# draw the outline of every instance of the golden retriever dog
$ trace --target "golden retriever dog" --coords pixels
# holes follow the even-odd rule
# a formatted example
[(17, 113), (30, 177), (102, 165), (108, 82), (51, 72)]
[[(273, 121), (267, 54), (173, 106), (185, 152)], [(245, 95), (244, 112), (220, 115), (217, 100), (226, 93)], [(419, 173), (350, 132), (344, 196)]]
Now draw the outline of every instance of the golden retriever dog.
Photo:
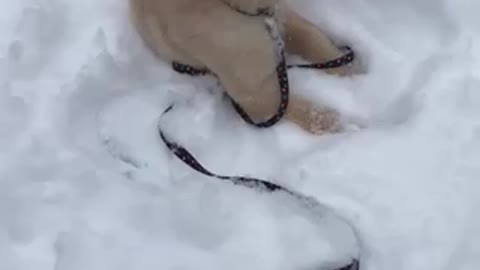
[[(276, 44), (280, 42), (287, 53), (297, 55), (311, 62), (323, 62), (340, 57), (343, 53), (319, 28), (292, 10), (281, 0), (129, 0), (132, 23), (144, 42), (159, 58), (171, 63), (175, 62), (201, 69), (207, 69), (217, 77), (225, 92), (239, 105), (252, 121), (257, 122), (265, 121), (277, 113), (280, 103), (280, 93), (279, 78), (276, 70), (279, 64), (278, 49)], [(338, 112), (313, 103), (309, 100), (294, 94), (290, 94), (288, 106), (285, 111), (285, 118), (311, 133), (316, 134), (341, 130)], [(277, 27), (278, 39), (274, 38), (269, 30), (264, 16), (254, 16), (270, 12), (269, 18), (273, 20), (273, 27)], [(327, 70), (328, 74), (345, 75), (350, 74), (350, 67), (343, 66)]]

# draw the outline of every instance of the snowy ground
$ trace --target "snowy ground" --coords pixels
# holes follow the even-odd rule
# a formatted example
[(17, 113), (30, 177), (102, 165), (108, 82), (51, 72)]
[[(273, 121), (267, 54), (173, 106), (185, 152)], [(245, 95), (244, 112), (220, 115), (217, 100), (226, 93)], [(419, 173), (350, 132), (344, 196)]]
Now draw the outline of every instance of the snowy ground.
[[(368, 129), (332, 136), (312, 137), (285, 123), (267, 131), (253, 130), (238, 119), (228, 104), (208, 89), (211, 82), (187, 79), (172, 72), (165, 65), (155, 61), (142, 46), (126, 19), (126, 0), (0, 0), (0, 270), (123, 270), (231, 269), (312, 270), (345, 263), (353, 256), (360, 256), (363, 270), (480, 270), (480, 196), (480, 17), (480, 2), (473, 0), (326, 0), (292, 1), (294, 7), (326, 29), (340, 42), (352, 45), (368, 69), (367, 75), (341, 79), (313, 72), (291, 71), (292, 84), (312, 98), (329, 102), (350, 116), (368, 123)], [(158, 138), (156, 129), (159, 115), (172, 100), (190, 103), (189, 107), (171, 115), (164, 125), (213, 171), (226, 174), (247, 174), (270, 179), (314, 197), (352, 225), (358, 237), (358, 244), (346, 228), (337, 225), (331, 216), (316, 215), (299, 207), (287, 197), (267, 195), (222, 183), (200, 176), (169, 155)]]

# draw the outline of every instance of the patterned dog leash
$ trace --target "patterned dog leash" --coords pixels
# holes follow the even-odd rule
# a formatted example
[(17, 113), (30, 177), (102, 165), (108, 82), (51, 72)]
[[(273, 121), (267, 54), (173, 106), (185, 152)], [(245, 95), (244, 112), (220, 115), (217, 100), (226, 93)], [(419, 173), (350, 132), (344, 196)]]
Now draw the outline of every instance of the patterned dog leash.
[[(299, 194), (283, 186), (264, 180), (251, 177), (235, 176), (225, 176), (214, 173), (207, 169), (184, 147), (170, 140), (163, 131), (159, 128), (159, 134), (162, 140), (169, 150), (183, 162), (194, 170), (204, 175), (224, 181), (228, 181), (236, 185), (239, 185), (265, 192), (271, 192), (282, 191), (298, 199), (308, 207), (314, 207), (317, 203), (315, 200)], [(323, 69), (340, 67), (353, 61), (354, 57), (354, 53), (350, 48), (346, 47), (347, 53), (341, 57), (324, 63), (320, 63), (301, 65), (291, 65), (287, 66), (284, 59), (277, 68), (278, 79), (280, 87), (281, 103), (276, 114), (265, 122), (254, 123), (245, 111), (232, 99), (231, 100), (233, 106), (238, 113), (245, 122), (253, 126), (260, 128), (266, 128), (272, 126), (277, 122), (281, 120), (285, 113), (288, 103), (289, 87), (288, 80), (287, 69), (296, 67), (300, 68)], [(193, 67), (174, 62), (172, 66), (176, 72), (193, 76), (212, 74), (211, 72), (205, 69), (197, 69)], [(331, 270), (359, 270), (359, 261), (354, 259), (351, 264), (341, 268)], [(162, 117), (173, 109), (175, 105), (171, 105), (162, 113)]]
[[(260, 128), (266, 128), (271, 127), (281, 120), (284, 116), (288, 107), (289, 97), (289, 84), (287, 70), (293, 68), (322, 69), (328, 69), (340, 67), (351, 63), (355, 57), (354, 51), (350, 47), (346, 46), (342, 49), (346, 51), (344, 55), (338, 58), (322, 63), (286, 65), (286, 62), (283, 48), (280, 48), (280, 60), (276, 70), (280, 93), (280, 103), (275, 114), (270, 118), (263, 122), (255, 123), (241, 107), (241, 106), (230, 97), (233, 107), (244, 121), (248, 124)], [(297, 193), (283, 186), (264, 180), (251, 177), (235, 176), (225, 176), (214, 173), (207, 169), (184, 147), (170, 140), (163, 131), (159, 128), (159, 134), (162, 140), (169, 150), (183, 162), (194, 170), (204, 175), (235, 184), (265, 192), (273, 192), (282, 191), (298, 199), (308, 207), (314, 207), (319, 203), (313, 199)], [(206, 68), (197, 68), (173, 61), (171, 66), (177, 73), (193, 76), (212, 75), (216, 75)], [(359, 270), (359, 261), (355, 259), (350, 264), (343, 267), (331, 270)], [(250, 16), (271, 16), (271, 13), (262, 9), (256, 14), (251, 14), (241, 13)], [(173, 109), (175, 105), (171, 105), (162, 113), (162, 117)]]
[[(281, 61), (276, 69), (277, 76), (280, 92), (280, 103), (275, 114), (270, 118), (263, 122), (255, 123), (241, 107), (240, 105), (230, 98), (233, 107), (245, 122), (253, 126), (260, 128), (267, 128), (273, 126), (283, 118), (287, 110), (289, 99), (289, 83), (287, 69), (295, 68), (316, 69), (327, 69), (336, 68), (347, 65), (353, 61), (355, 57), (354, 51), (350, 47), (346, 46), (342, 48), (346, 52), (342, 57), (322, 63), (302, 64), (286, 65), (286, 61), (282, 51)], [(215, 76), (215, 74), (206, 69), (201, 69), (186, 65), (176, 62), (172, 62), (172, 67), (177, 73), (193, 76), (200, 76), (209, 74)]]

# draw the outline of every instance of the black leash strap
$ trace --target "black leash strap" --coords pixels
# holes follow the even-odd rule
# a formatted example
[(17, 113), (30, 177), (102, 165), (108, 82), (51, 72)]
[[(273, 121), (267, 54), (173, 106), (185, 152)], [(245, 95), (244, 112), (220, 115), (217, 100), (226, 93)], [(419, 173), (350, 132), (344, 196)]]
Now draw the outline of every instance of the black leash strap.
[[(255, 178), (250, 177), (228, 176), (219, 175), (210, 171), (203, 166), (187, 149), (180, 145), (168, 139), (165, 133), (159, 128), (159, 134), (162, 140), (170, 151), (174, 154), (187, 165), (198, 172), (207, 176), (216, 178), (221, 180), (228, 181), (232, 182), (234, 184), (257, 189), (261, 191), (272, 192), (281, 191), (285, 192), (306, 202), (311, 206), (315, 205), (305, 197), (301, 196), (294, 192), (288, 189), (277, 184), (272, 183), (267, 181)], [(172, 104), (163, 112), (162, 116), (172, 110), (174, 106)]]
[[(283, 51), (281, 53), (281, 59), (279, 64), (276, 69), (277, 76), (280, 92), (280, 103), (276, 113), (266, 121), (258, 123), (255, 123), (241, 107), (240, 105), (230, 98), (233, 107), (245, 122), (253, 126), (260, 128), (268, 128), (273, 126), (283, 118), (287, 110), (289, 99), (289, 83), (287, 70), (293, 68), (318, 69), (326, 69), (337, 68), (351, 63), (355, 57), (354, 51), (350, 47), (346, 46), (342, 48), (345, 52), (343, 56), (323, 63), (301, 64), (287, 65), (286, 62)], [(205, 68), (197, 68), (179, 63), (174, 61), (172, 64), (172, 69), (179, 73), (194, 76), (211, 75), (216, 76), (211, 71)]]
[[(226, 176), (217, 174), (212, 172), (207, 169), (184, 147), (168, 139), (165, 133), (159, 128), (159, 135), (164, 143), (170, 151), (187, 165), (196, 171), (204, 175), (216, 178), (223, 181), (229, 181), (233, 184), (255, 189), (262, 192), (275, 192), (282, 191), (298, 199), (308, 207), (315, 207), (319, 203), (312, 199), (294, 192), (289, 189), (277, 184), (264, 180), (251, 177), (235, 176)], [(332, 269), (330, 270), (359, 270), (359, 261), (355, 259), (350, 264), (340, 268)], [(163, 113), (162, 116), (172, 110), (174, 106), (170, 105)]]
[(355, 54), (353, 50), (348, 46), (343, 46), (345, 47), (340, 48), (345, 51), (344, 55), (340, 57), (323, 63), (303, 64), (298, 64), (290, 65), (286, 66), (290, 69), (291, 68), (298, 68), (319, 69), (329, 69), (341, 67), (350, 64), (355, 58)]
[[(236, 176), (225, 176), (214, 173), (207, 169), (184, 147), (168, 139), (165, 133), (159, 127), (159, 134), (162, 140), (169, 150), (187, 165), (196, 171), (204, 175), (224, 181), (228, 181), (236, 185), (239, 185), (265, 192), (275, 192), (282, 191), (298, 199), (309, 207), (313, 207), (318, 204), (315, 200), (308, 198), (280, 185), (264, 180), (250, 177)], [(353, 61), (354, 57), (354, 53), (349, 47), (345, 47), (347, 52), (342, 57), (323, 63), (318, 63), (302, 65), (286, 65), (284, 57), (277, 68), (281, 97), (281, 103), (278, 112), (271, 118), (265, 122), (261, 123), (254, 123), (240, 106), (236, 102), (232, 100), (232, 104), (241, 117), (249, 124), (261, 128), (265, 128), (273, 125), (281, 119), (285, 113), (289, 92), (287, 69), (296, 67), (301, 68), (322, 69), (339, 67), (347, 64)], [(199, 69), (186, 65), (184, 65), (173, 61), (172, 66), (174, 70), (180, 73), (195, 76), (211, 74), (210, 70), (204, 69)], [(353, 260), (351, 264), (334, 270), (359, 270), (359, 260)], [(162, 116), (169, 112), (173, 109), (174, 105), (170, 105), (163, 113)]]
[[(181, 160), (190, 167), (198, 172), (202, 174), (222, 180), (231, 182), (234, 184), (257, 189), (261, 191), (272, 192), (279, 191), (283, 191), (292, 195), (297, 196), (296, 194), (285, 188), (281, 186), (264, 180), (253, 178), (248, 177), (228, 176), (219, 175), (212, 172), (207, 169), (187, 150), (183, 147), (169, 140), (165, 134), (159, 129), (159, 133), (161, 138), (171, 152), (177, 156)], [(164, 113), (165, 113), (171, 110), (174, 106), (170, 106)]]
[[(241, 107), (240, 105), (230, 98), (234, 108), (243, 120), (250, 125), (260, 128), (267, 128), (273, 126), (283, 118), (286, 112), (289, 101), (289, 84), (287, 70), (291, 68), (328, 69), (340, 67), (348, 64), (353, 61), (355, 56), (353, 51), (349, 46), (344, 47), (346, 54), (336, 59), (322, 63), (287, 65), (284, 54), (284, 49), (280, 48), (279, 56), (280, 60), (276, 69), (280, 93), (280, 103), (276, 113), (270, 118), (263, 122), (255, 123)], [(224, 181), (228, 181), (236, 185), (239, 185), (265, 192), (275, 192), (282, 191), (298, 199), (301, 203), (306, 203), (307, 207), (314, 207), (319, 204), (316, 200), (306, 197), (280, 185), (265, 180), (249, 177), (220, 175), (212, 172), (207, 169), (184, 147), (168, 139), (165, 133), (159, 127), (159, 135), (164, 143), (170, 151), (187, 165), (196, 171), (204, 175)], [(211, 75), (216, 75), (206, 68), (196, 68), (176, 62), (172, 62), (172, 68), (179, 73), (192, 76)], [(257, 14), (248, 14), (232, 6), (231, 7), (244, 15), (253, 16), (273, 16), (269, 9), (259, 9)], [(343, 267), (331, 270), (359, 270), (359, 261), (354, 259), (351, 264)], [(170, 105), (163, 113), (162, 116), (169, 112), (173, 109), (174, 105)]]
[[(249, 177), (225, 176), (216, 174), (206, 169), (187, 149), (168, 139), (164, 133), (159, 127), (159, 134), (161, 138), (170, 151), (174, 154), (187, 165), (193, 169), (205, 175), (219, 179), (229, 181), (235, 184), (257, 189), (268, 192), (283, 191), (307, 203), (311, 206), (315, 204), (313, 201), (286, 188), (276, 184), (263, 180)], [(232, 100), (233, 106), (241, 117), (249, 124), (261, 128), (265, 128), (273, 125), (281, 119), (285, 113), (288, 102), (289, 89), (287, 69), (296, 67), (305, 68), (320, 69), (340, 67), (349, 63), (354, 60), (354, 52), (348, 47), (345, 46), (347, 53), (341, 57), (324, 63), (318, 63), (303, 65), (287, 65), (284, 56), (277, 68), (278, 79), (280, 87), (281, 101), (278, 111), (275, 115), (265, 122), (258, 123), (254, 123), (247, 114), (236, 102)], [(184, 65), (173, 61), (172, 66), (174, 70), (182, 74), (187, 74), (193, 76), (212, 74), (208, 69), (199, 69), (186, 65)], [(172, 110), (175, 105), (171, 105), (163, 112), (162, 116)]]

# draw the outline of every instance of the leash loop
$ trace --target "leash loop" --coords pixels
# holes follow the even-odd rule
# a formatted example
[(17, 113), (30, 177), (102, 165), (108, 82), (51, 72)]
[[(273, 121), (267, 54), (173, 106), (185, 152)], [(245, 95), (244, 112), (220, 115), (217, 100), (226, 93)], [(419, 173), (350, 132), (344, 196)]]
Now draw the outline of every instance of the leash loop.
[[(284, 46), (282, 44), (277, 46), (277, 54), (279, 58), (279, 63), (276, 70), (280, 94), (280, 103), (276, 113), (270, 118), (263, 122), (255, 123), (241, 107), (240, 105), (230, 98), (233, 107), (244, 121), (253, 126), (260, 128), (267, 128), (273, 126), (283, 118), (286, 113), (289, 101), (289, 83), (287, 70), (293, 68), (318, 69), (327, 69), (340, 67), (351, 63), (355, 57), (354, 51), (348, 46), (342, 47), (346, 52), (343, 56), (323, 63), (299, 64), (287, 65), (285, 59)], [(224, 181), (229, 181), (235, 185), (239, 185), (265, 192), (275, 192), (282, 191), (296, 198), (308, 208), (312, 208), (320, 204), (312, 198), (299, 194), (283, 186), (264, 180), (251, 177), (237, 176), (227, 176), (214, 173), (207, 169), (184, 147), (168, 139), (166, 135), (160, 127), (158, 129), (160, 137), (168, 149), (178, 158), (184, 163), (194, 170), (204, 175)], [(178, 73), (193, 76), (216, 75), (206, 68), (198, 68), (172, 61), (172, 69)], [(269, 8), (263, 8), (252, 14), (241, 10), (224, 0), (225, 3), (238, 12), (247, 16), (258, 16), (273, 17), (273, 10)], [(359, 270), (359, 260), (353, 259), (351, 263), (343, 267), (331, 270)], [(266, 20), (267, 31), (275, 42), (276, 39), (275, 34), (277, 29), (272, 29)], [(162, 114), (162, 117), (173, 109), (175, 105), (171, 104)]]

